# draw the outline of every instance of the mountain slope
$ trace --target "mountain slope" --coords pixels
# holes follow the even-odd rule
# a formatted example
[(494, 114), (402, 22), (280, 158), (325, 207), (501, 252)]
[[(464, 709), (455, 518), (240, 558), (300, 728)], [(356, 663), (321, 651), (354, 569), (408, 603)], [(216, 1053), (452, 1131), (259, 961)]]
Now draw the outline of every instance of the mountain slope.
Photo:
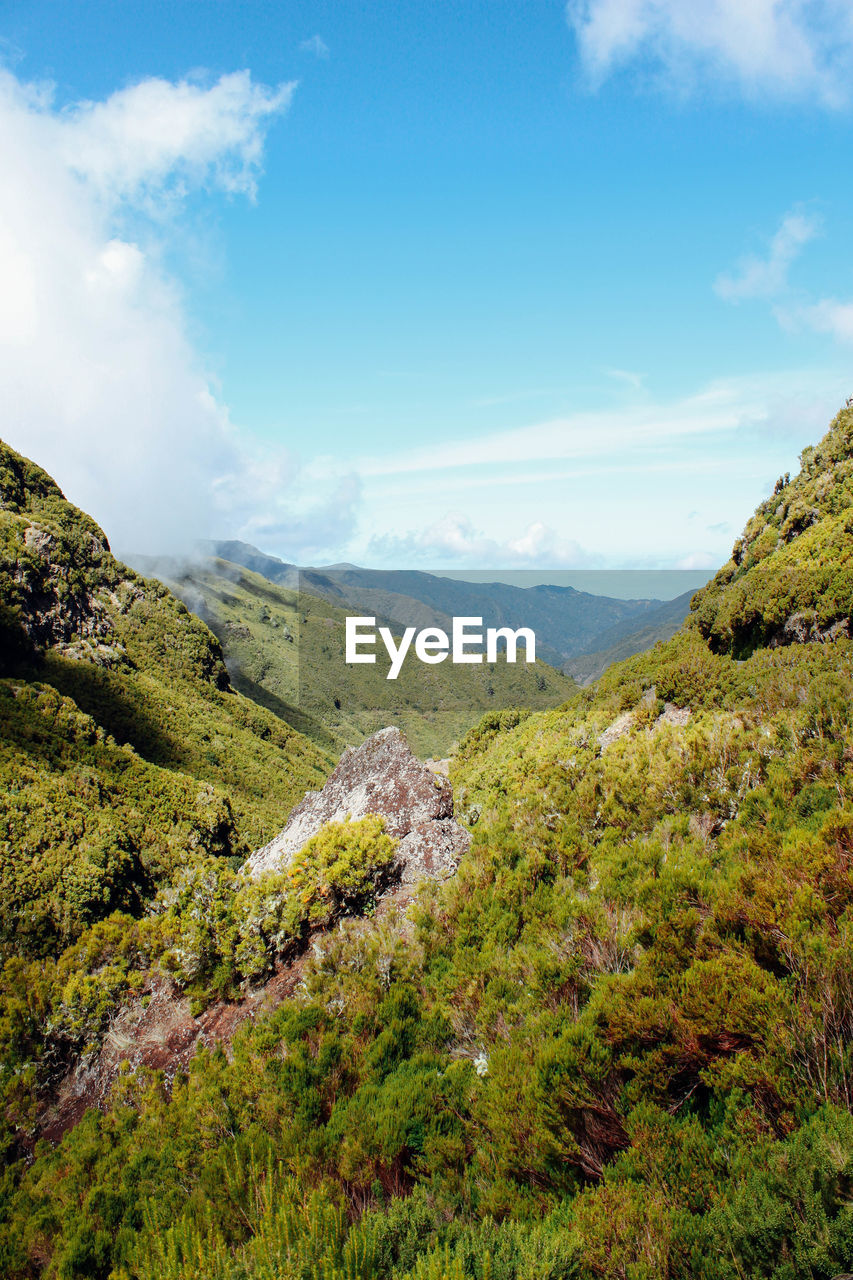
[(588, 684), (601, 675), (611, 665), (651, 648), (660, 641), (668, 640), (678, 631), (688, 614), (694, 591), (689, 591), (669, 601), (663, 602), (647, 613), (639, 623), (633, 618), (619, 623), (595, 636), (594, 646), (563, 663), (565, 673), (582, 684)]
[(610, 646), (617, 636), (623, 640), (648, 625), (660, 626), (662, 608), (669, 622), (674, 607), (680, 624), (687, 612), (687, 597), (678, 604), (653, 600), (623, 600), (550, 584), (524, 588), (501, 582), (469, 582), (411, 570), (389, 571), (364, 569), (349, 565), (302, 569), (264, 554), (248, 544), (236, 541), (212, 544), (218, 556), (249, 569), (272, 581), (325, 599), (341, 608), (380, 617), (398, 625), (448, 625), (451, 616), (482, 616), (486, 626), (529, 626), (535, 629), (539, 653), (548, 662), (559, 667), (566, 659)]
[(1, 934), (7, 944), (43, 951), (69, 943), (83, 926), (119, 907), (134, 910), (191, 852), (242, 855), (278, 828), (295, 800), (328, 772), (329, 758), (279, 720), (231, 690), (217, 640), (162, 584), (145, 580), (114, 559), (102, 530), (68, 502), (43, 470), (0, 443), (0, 624), (2, 628), (0, 749), (2, 869), (0, 879), (6, 907)]
[(786, 476), (778, 481), (774, 494), (759, 507), (734, 548), (732, 558), (699, 594), (694, 616), (697, 627), (714, 651), (746, 656), (761, 644), (777, 645), (849, 634), (853, 603), (853, 458), (853, 422), (848, 411), (839, 415), (827, 436), (816, 446), (803, 451), (801, 472), (791, 484)]
[[(346, 921), (305, 959), (294, 995), (235, 1039), (230, 1055), (201, 1053), (167, 1096), (158, 1078), (121, 1078), (109, 1103), (7, 1180), (0, 1203), (0, 1255), (8, 1275), (111, 1276), (116, 1280), (246, 1280), (284, 1274), (367, 1280), (659, 1280), (830, 1280), (853, 1267), (853, 655), (842, 567), (853, 549), (847, 518), (853, 413), (844, 411), (784, 495), (789, 515), (763, 504), (745, 538), (674, 638), (615, 667), (555, 711), (491, 713), (465, 738), (451, 774), (474, 839), (455, 877), (424, 892), (408, 916)], [(207, 928), (214, 935), (229, 906), (219, 899), (209, 908)], [(4, 1026), (24, 1016), (10, 1000)]]

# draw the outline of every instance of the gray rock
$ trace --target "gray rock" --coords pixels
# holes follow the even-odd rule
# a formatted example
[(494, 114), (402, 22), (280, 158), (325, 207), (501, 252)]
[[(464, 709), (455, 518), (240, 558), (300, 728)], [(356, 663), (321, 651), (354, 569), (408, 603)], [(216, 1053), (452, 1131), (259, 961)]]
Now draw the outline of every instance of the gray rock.
[(668, 724), (677, 727), (684, 727), (690, 722), (691, 714), (688, 708), (680, 708), (671, 703), (666, 702), (663, 711), (656, 720), (653, 727), (656, 729)]
[(635, 717), (635, 712), (630, 710), (623, 713), (606, 729), (599, 735), (597, 740), (602, 751), (606, 750), (631, 730)]
[(850, 634), (850, 620), (846, 617), (840, 618), (822, 628), (813, 617), (804, 613), (795, 613), (784, 620), (771, 637), (768, 643), (770, 648), (784, 647), (790, 644), (802, 644), (812, 642), (825, 643)]
[(253, 853), (242, 868), (254, 878), (285, 869), (297, 851), (327, 823), (362, 818), (372, 813), (383, 816), (387, 833), (400, 841), (397, 859), (400, 885), (413, 885), (423, 879), (444, 879), (454, 873), (471, 840), (468, 831), (453, 819), (453, 791), (448, 778), (434, 772), (415, 757), (399, 729), (391, 727), (378, 731), (357, 748), (347, 748), (322, 791), (308, 792), (291, 814), (286, 826), (270, 843)]

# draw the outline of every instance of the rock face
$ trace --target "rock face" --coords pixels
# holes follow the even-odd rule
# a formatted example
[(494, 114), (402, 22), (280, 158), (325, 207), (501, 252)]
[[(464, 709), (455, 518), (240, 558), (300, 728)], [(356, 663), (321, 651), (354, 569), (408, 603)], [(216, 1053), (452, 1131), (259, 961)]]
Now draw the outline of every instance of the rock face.
[(357, 748), (347, 748), (322, 791), (308, 793), (294, 809), (285, 828), (270, 843), (252, 854), (243, 868), (254, 877), (283, 870), (297, 851), (328, 822), (362, 818), (372, 813), (384, 816), (387, 833), (400, 841), (398, 856), (399, 885), (413, 885), (425, 878), (442, 880), (453, 873), (470, 842), (470, 834), (453, 819), (453, 796), (450, 781), (416, 759), (399, 729), (391, 727), (378, 731)]
[(109, 555), (108, 545), (90, 533), (82, 533), (72, 555), (60, 536), (34, 523), (28, 523), (22, 530), (23, 550), (11, 573), (14, 592), (19, 608), (20, 627), (35, 648), (55, 647), (73, 657), (79, 656), (70, 649), (85, 642), (95, 649), (111, 636), (112, 626), (106, 610), (97, 593), (85, 584), (86, 571), (96, 569)]
[(63, 1078), (51, 1099), (43, 1104), (38, 1119), (37, 1136), (56, 1142), (75, 1125), (89, 1107), (103, 1107), (125, 1062), (134, 1070), (142, 1066), (162, 1072), (163, 1085), (169, 1093), (177, 1071), (186, 1071), (198, 1048), (228, 1047), (238, 1027), (270, 1011), (292, 995), (298, 983), (305, 961), (304, 955), (288, 965), (280, 967), (264, 986), (249, 992), (237, 1001), (216, 1000), (198, 1018), (193, 1016), (188, 999), (157, 971), (149, 973), (144, 990), (121, 1009), (97, 1052), (78, 1060)]
[(841, 618), (821, 628), (815, 619), (802, 613), (795, 613), (785, 619), (768, 641), (768, 647), (773, 648), (781, 647), (794, 643), (801, 644), (811, 642), (825, 643), (850, 634), (850, 618)]

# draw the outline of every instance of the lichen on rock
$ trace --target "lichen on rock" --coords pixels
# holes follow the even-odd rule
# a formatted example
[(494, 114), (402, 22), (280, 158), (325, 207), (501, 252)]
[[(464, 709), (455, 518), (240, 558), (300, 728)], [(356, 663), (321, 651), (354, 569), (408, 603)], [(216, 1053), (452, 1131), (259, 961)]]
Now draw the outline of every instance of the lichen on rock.
[(426, 879), (443, 880), (453, 873), (470, 842), (469, 832), (453, 819), (453, 791), (448, 779), (435, 772), (415, 757), (399, 728), (389, 727), (376, 732), (357, 748), (346, 748), (335, 770), (321, 791), (310, 791), (294, 809), (285, 827), (272, 841), (249, 856), (244, 868), (253, 878), (283, 870), (306, 842), (328, 823), (361, 818), (373, 813), (384, 817), (386, 832), (399, 841), (397, 860), (398, 883), (405, 886)]

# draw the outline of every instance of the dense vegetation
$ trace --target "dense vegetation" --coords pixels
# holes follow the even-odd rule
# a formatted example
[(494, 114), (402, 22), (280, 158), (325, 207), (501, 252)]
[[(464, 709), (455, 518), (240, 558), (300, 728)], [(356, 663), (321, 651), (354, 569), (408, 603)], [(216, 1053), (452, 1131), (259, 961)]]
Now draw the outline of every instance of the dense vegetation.
[[(174, 586), (187, 605), (205, 619), (219, 637), (234, 685), (326, 748), (338, 751), (393, 723), (401, 729), (420, 757), (445, 757), (483, 712), (520, 704), (534, 708), (556, 707), (572, 693), (573, 682), (546, 662), (508, 664), (502, 651), (495, 663), (459, 667), (447, 662), (428, 667), (409, 658), (395, 681), (387, 680), (388, 654), (380, 643), (375, 665), (344, 665), (344, 617), (359, 610), (338, 607), (304, 589), (274, 583), (251, 571), (219, 559), (182, 569)], [(430, 612), (414, 600), (408, 621), (422, 627), (432, 620)], [(379, 615), (382, 600), (364, 605)], [(392, 624), (395, 636), (403, 630), (399, 624)]]
[(55, 484), (39, 468), (0, 444), (0, 592), (7, 643), (1, 648), (4, 679), (0, 684), (0, 825), (5, 935), (39, 954), (71, 940), (83, 925), (117, 907), (128, 908), (147, 896), (192, 851), (241, 856), (275, 832), (295, 800), (328, 771), (330, 759), (275, 717), (231, 690), (219, 646), (211, 632), (159, 583), (142, 579), (111, 556), (106, 538), (95, 524), (65, 501)]
[[(90, 1111), (56, 1148), (42, 1143), (30, 1164), (11, 1158), (3, 1185), (0, 1268), (7, 1275), (155, 1280), (392, 1277), (396, 1280), (558, 1280), (563, 1277), (826, 1280), (853, 1267), (853, 654), (845, 567), (853, 546), (853, 412), (843, 411), (797, 477), (760, 508), (729, 563), (695, 600), (691, 617), (677, 637), (616, 667), (555, 711), (491, 711), (460, 745), (453, 780), (475, 841), (456, 878), (424, 891), (405, 922), (388, 913), (317, 935), (295, 997), (237, 1034), (229, 1053), (201, 1053), (169, 1092), (157, 1072), (123, 1076), (103, 1112)], [(382, 875), (384, 836), (334, 830), (312, 853), (304, 920), (340, 875), (336, 901), (345, 911), (347, 886), (367, 899)], [(27, 1028), (43, 1024), (44, 983), (13, 969), (0, 1026), (21, 1108), (28, 1087)], [(119, 966), (123, 940), (161, 917), (116, 915), (82, 935), (67, 981)], [(235, 895), (226, 895), (212, 922), (194, 920), (203, 938), (233, 936)], [(98, 929), (114, 938), (86, 956)], [(276, 915), (260, 953), (275, 949)]]
[[(34, 1108), (33, 1082), (46, 1079), (104, 1021), (128, 986), (128, 964), (99, 961), (98, 923), (121, 911), (133, 936), (150, 903), (191, 866), (231, 866), (280, 828), (293, 802), (328, 773), (330, 758), (274, 716), (231, 690), (218, 643), (210, 631), (159, 583), (142, 579), (111, 556), (106, 536), (91, 519), (66, 502), (57, 486), (41, 469), (0, 443), (0, 817), (0, 885), (4, 908), (0, 925), (0, 1097), (7, 1099), (0, 1141), (25, 1133)], [(137, 969), (163, 947), (148, 938), (134, 964)], [(103, 971), (96, 981), (85, 970), (91, 964)]]

